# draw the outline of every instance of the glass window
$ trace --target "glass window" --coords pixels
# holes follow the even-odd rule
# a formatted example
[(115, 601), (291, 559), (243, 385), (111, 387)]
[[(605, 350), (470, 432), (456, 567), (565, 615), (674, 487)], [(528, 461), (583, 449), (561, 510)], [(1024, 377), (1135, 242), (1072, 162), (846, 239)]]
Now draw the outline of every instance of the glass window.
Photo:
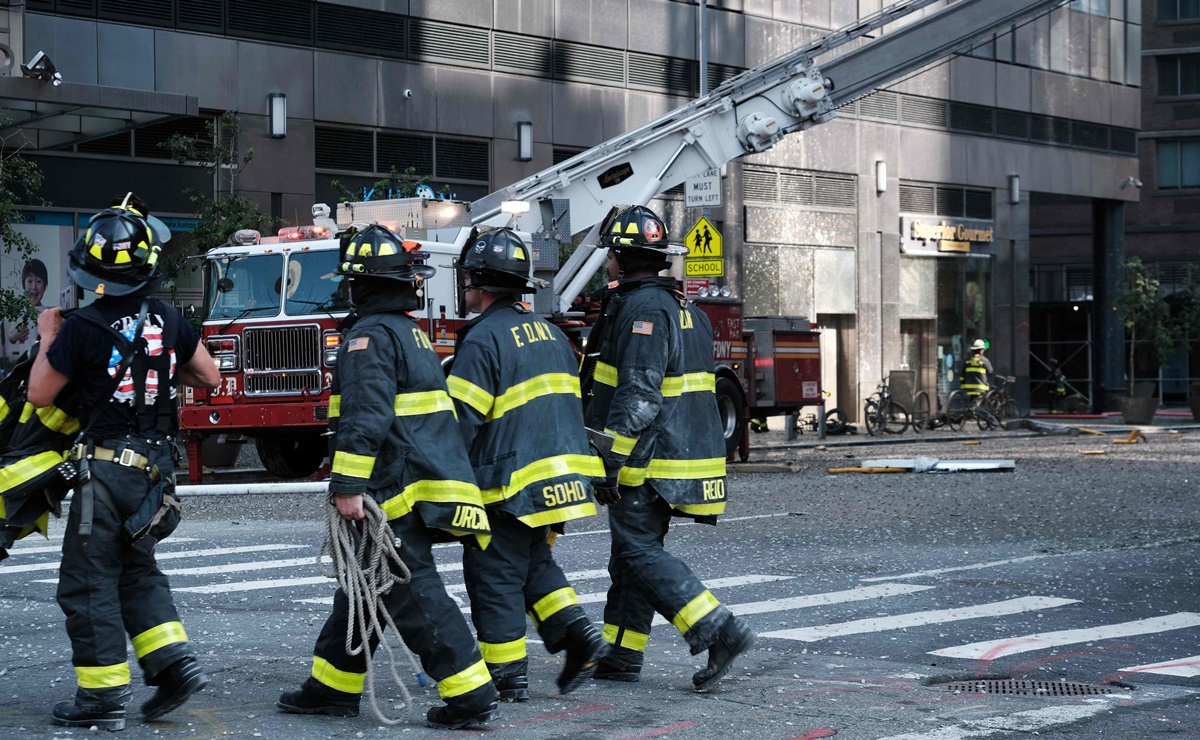
[(1178, 69), (1177, 58), (1172, 56), (1158, 57), (1158, 95), (1162, 97), (1179, 96)]
[(1195, 188), (1200, 187), (1200, 140), (1180, 141), (1180, 163), (1179, 167), (1180, 177), (1180, 186), (1184, 188)]
[(1200, 19), (1200, 0), (1179, 0), (1178, 13), (1179, 19)]
[(1179, 146), (1177, 141), (1159, 141), (1158, 146), (1158, 188), (1163, 189), (1177, 188), (1179, 184)]
[(335, 272), (339, 256), (337, 249), (302, 253), (294, 253), (289, 257), (285, 295), (285, 312), (291, 316), (344, 312), (350, 309), (344, 279)]
[(1200, 0), (1158, 0), (1158, 20), (1163, 21), (1196, 19), (1200, 19)]
[(1200, 54), (1163, 56), (1158, 58), (1158, 67), (1159, 97), (1165, 97), (1196, 95), (1200, 95)]
[(206, 314), (208, 319), (227, 319), (275, 316), (280, 313), (283, 272), (283, 255), (256, 255), (210, 259), (207, 263), (206, 288)]
[(1157, 152), (1158, 170), (1158, 185), (1159, 189), (1200, 188), (1200, 139), (1187, 139), (1185, 140), (1168, 140), (1158, 142)]

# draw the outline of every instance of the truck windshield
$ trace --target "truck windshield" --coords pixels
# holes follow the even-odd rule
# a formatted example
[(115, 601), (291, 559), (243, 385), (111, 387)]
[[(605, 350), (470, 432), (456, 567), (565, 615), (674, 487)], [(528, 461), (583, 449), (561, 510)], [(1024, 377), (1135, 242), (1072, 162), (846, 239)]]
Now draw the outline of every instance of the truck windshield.
[(285, 312), (291, 316), (349, 311), (350, 307), (343, 278), (335, 272), (339, 256), (337, 249), (307, 252), (293, 252), (289, 258), (285, 296)]
[(207, 318), (212, 319), (227, 319), (274, 316), (280, 314), (281, 302), (281, 287), (283, 279), (283, 255), (253, 255), (211, 259), (207, 261), (206, 298)]

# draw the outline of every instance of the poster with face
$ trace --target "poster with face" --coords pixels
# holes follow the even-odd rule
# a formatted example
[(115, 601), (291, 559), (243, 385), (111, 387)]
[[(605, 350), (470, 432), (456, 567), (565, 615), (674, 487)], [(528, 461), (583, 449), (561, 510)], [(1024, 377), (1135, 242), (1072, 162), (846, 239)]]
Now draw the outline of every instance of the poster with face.
[[(67, 254), (74, 240), (74, 229), (69, 226), (21, 224), (14, 228), (31, 239), (39, 248), (36, 254), (28, 260), (6, 253), (0, 254), (0, 286), (27, 298), (38, 312), (46, 308), (59, 306), (63, 294), (69, 293), (66, 272)], [(0, 368), (8, 370), (37, 340), (37, 326), (5, 321), (0, 323)]]

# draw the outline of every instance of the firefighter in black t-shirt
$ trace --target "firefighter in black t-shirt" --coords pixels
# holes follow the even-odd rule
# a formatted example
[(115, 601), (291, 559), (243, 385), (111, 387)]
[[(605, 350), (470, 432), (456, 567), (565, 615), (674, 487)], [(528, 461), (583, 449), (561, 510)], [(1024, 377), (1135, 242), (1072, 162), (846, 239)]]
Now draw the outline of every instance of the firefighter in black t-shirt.
[(130, 193), (94, 217), (70, 253), (68, 272), (74, 284), (99, 296), (97, 302), (66, 317), (57, 308), (44, 311), (37, 322), (42, 344), (31, 373), (27, 400), (37, 408), (50, 407), (69, 382), (78, 387), (83, 435), (74, 452), (82, 472), (68, 516), (57, 596), (66, 620), (78, 686), (74, 700), (54, 706), (51, 722), (58, 725), (122, 730), (131, 693), (126, 636), (131, 640), (146, 682), (157, 691), (142, 707), (143, 720), (154, 720), (177, 708), (208, 683), (175, 608), (166, 577), (159, 570), (153, 553), (157, 535), (150, 522), (174, 484), (177, 380), (196, 387), (214, 387), (220, 374), (190, 325), (176, 309), (151, 297), (161, 274), (158, 261), (169, 232)]

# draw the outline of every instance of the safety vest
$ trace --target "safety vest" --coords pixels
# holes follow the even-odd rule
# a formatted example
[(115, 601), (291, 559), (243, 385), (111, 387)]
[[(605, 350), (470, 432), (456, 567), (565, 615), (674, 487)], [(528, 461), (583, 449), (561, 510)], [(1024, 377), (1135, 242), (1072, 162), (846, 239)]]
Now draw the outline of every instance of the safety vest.
[(987, 368), (982, 354), (976, 353), (966, 360), (960, 380), (962, 389), (971, 397), (977, 396), (989, 390), (989, 385), (987, 379)]

